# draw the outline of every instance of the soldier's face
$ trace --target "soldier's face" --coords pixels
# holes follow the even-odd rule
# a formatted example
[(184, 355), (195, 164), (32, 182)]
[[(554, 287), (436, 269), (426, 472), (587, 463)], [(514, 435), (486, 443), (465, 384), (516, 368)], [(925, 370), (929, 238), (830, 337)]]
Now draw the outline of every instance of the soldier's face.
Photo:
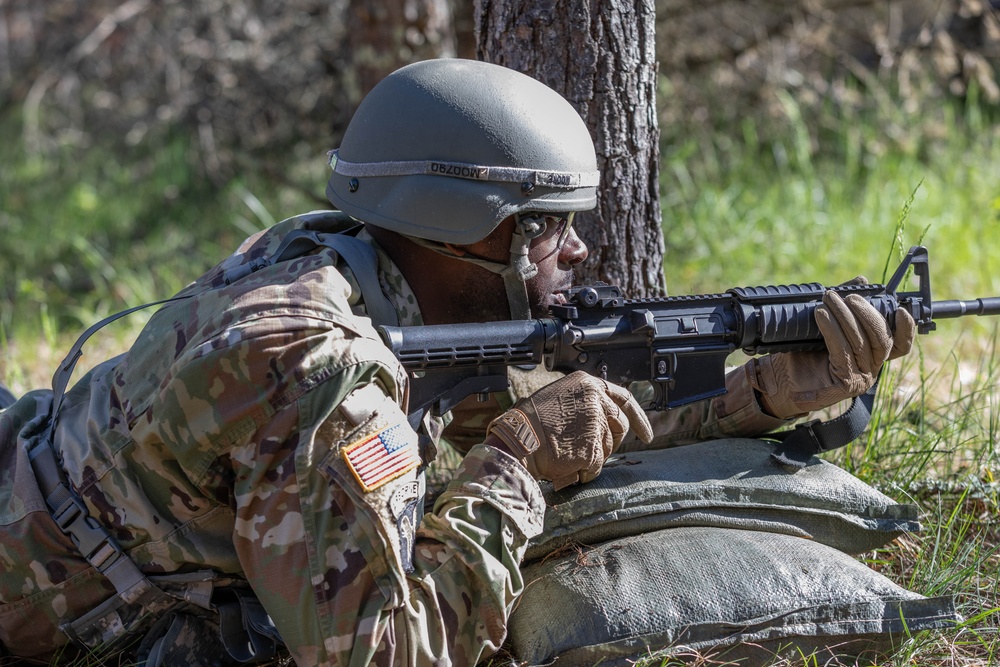
[(533, 240), (528, 259), (537, 265), (539, 273), (526, 284), (533, 317), (544, 317), (550, 305), (564, 302), (563, 291), (572, 286), (574, 279), (574, 267), (584, 261), (588, 255), (587, 246), (577, 234), (572, 224), (572, 217), (546, 216), (546, 230), (541, 236)]
[[(554, 215), (545, 217), (546, 227), (543, 233), (532, 241), (528, 258), (539, 270), (526, 284), (529, 303), (533, 317), (545, 317), (550, 305), (564, 302), (562, 291), (572, 286), (574, 277), (573, 268), (588, 257), (588, 249), (566, 217)], [(483, 321), (510, 318), (510, 313), (503, 281), (499, 276), (468, 263), (471, 272), (469, 296), (479, 312), (476, 320)], [(514, 218), (508, 218), (488, 237), (482, 241), (462, 247), (464, 251), (475, 257), (501, 263), (509, 263), (511, 241), (515, 225)]]

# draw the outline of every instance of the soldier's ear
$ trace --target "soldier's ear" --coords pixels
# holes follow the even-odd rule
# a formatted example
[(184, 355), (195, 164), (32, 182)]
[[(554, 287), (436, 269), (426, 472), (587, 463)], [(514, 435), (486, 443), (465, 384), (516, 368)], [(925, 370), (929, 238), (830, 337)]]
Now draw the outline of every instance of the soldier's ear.
[(448, 251), (456, 256), (460, 257), (464, 256), (469, 253), (468, 246), (464, 245), (449, 243), (446, 242), (442, 244)]

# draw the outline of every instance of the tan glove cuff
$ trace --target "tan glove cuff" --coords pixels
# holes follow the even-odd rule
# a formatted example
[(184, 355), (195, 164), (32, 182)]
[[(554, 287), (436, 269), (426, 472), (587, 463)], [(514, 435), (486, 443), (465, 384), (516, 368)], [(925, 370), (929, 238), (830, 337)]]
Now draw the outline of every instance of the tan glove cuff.
[(747, 378), (755, 393), (763, 414), (785, 420), (797, 418), (809, 413), (804, 411), (793, 401), (787, 395), (789, 379), (785, 377), (784, 382), (780, 381), (777, 375), (772, 354), (752, 359), (746, 364)]
[(493, 434), (504, 442), (514, 456), (523, 460), (527, 458), (540, 447), (540, 441), (526, 414), (519, 409), (513, 408), (493, 420), (488, 427), (487, 434)]

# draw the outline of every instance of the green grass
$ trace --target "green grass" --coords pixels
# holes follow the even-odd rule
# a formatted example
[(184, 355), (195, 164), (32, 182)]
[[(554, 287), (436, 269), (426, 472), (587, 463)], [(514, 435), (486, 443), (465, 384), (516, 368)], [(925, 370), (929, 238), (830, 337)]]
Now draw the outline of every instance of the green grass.
[[(20, 136), (21, 129), (17, 117), (0, 118), (0, 134), (5, 142), (4, 168), (0, 169), (0, 266), (5, 267), (0, 287), (0, 378), (18, 393), (47, 383), (50, 371), (78, 333), (101, 318), (130, 306), (168, 297), (230, 253), (247, 236), (276, 222), (270, 211), (301, 212), (320, 207), (316, 199), (298, 189), (272, 183), (255, 171), (222, 184), (212, 183), (199, 164), (193, 138), (179, 132), (156, 134), (145, 144), (127, 149), (67, 144), (43, 155), (27, 153)], [(123, 349), (149, 313), (141, 313), (110, 327), (86, 347), (95, 360)], [(299, 168), (310, 190), (321, 194), (326, 174), (322, 155)]]
[(825, 143), (825, 153), (810, 150), (809, 129), (792, 113), (792, 131), (782, 143), (758, 147), (751, 127), (738, 136), (693, 137), (663, 150), (663, 214), (667, 251), (665, 266), (670, 291), (677, 294), (729, 288), (735, 284), (819, 281), (829, 285), (863, 273), (872, 281), (881, 281), (888, 251), (896, 239), (901, 208), (913, 196), (910, 212), (899, 235), (904, 248), (919, 241), (928, 246), (938, 298), (953, 298), (979, 291), (1000, 295), (1000, 273), (996, 269), (1000, 238), (1000, 185), (995, 176), (1000, 147), (1000, 126), (965, 120), (953, 111), (943, 122), (952, 128), (948, 136), (915, 148), (901, 145), (877, 147), (850, 136), (861, 131), (844, 119), (841, 141)]
[[(728, 135), (690, 136), (664, 144), (662, 166), (667, 282), (672, 294), (714, 292), (738, 285), (813, 282), (835, 284), (859, 274), (880, 282), (911, 243), (929, 246), (932, 283), (936, 299), (1000, 295), (1000, 130), (975, 108), (936, 108), (936, 131), (921, 125), (909, 133), (885, 132), (885, 127), (905, 127), (905, 119), (849, 115), (824, 117), (817, 126), (787, 97), (783, 101), (790, 128), (781, 141), (764, 144), (751, 123)], [(251, 174), (217, 189), (200, 176), (188, 137), (168, 134), (126, 155), (111, 154), (100, 146), (66, 148), (48, 156), (25, 155), (19, 146), (16, 119), (0, 121), (8, 153), (0, 176), (0, 265), (8, 268), (0, 289), (0, 378), (19, 391), (44, 384), (77, 333), (99, 317), (131, 305), (168, 296), (231, 250), (246, 235), (282, 217), (318, 206), (314, 199)], [(955, 594), (966, 622), (954, 632), (915, 635), (888, 665), (948, 665), (966, 667), (1000, 662), (1000, 597), (998, 593), (998, 494), (1000, 427), (1000, 347), (993, 322), (945, 321), (907, 359), (894, 363), (882, 383), (879, 409), (865, 438), (828, 457), (901, 502), (916, 502), (922, 510), (925, 532), (865, 556), (869, 564), (902, 585), (926, 595)], [(97, 360), (124, 349), (144, 316), (137, 315), (94, 339), (88, 358)], [(303, 166), (319, 193), (325, 174), (321, 159)]]
[[(46, 317), (54, 318), (56, 327), (67, 328), (89, 323), (95, 314), (117, 311), (124, 305), (170, 295), (237, 246), (246, 236), (275, 222), (269, 211), (300, 210), (318, 205), (301, 192), (267, 182), (260, 174), (249, 171), (244, 177), (214, 184), (201, 166), (193, 138), (178, 131), (156, 135), (147, 143), (131, 148), (66, 144), (43, 155), (27, 153), (20, 137), (18, 118), (0, 118), (0, 135), (5, 137), (5, 165), (0, 174), (0, 260), (8, 270), (0, 287), (0, 325), (7, 331), (33, 332)], [(310, 189), (321, 194), (325, 176), (323, 157), (318, 155), (308, 170)]]

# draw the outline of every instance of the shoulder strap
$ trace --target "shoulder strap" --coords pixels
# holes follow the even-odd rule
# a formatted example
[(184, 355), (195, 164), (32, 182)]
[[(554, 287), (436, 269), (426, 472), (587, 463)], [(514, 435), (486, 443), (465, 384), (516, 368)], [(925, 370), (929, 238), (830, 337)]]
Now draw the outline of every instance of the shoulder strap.
[(317, 247), (328, 247), (337, 252), (344, 260), (352, 271), (360, 288), (367, 312), (376, 327), (382, 325), (399, 326), (399, 320), (396, 310), (383, 291), (379, 282), (377, 255), (372, 247), (349, 233), (319, 233), (314, 231), (301, 229), (288, 233), (273, 255), (270, 264), (301, 256)]
[[(378, 262), (376, 253), (372, 247), (347, 233), (318, 233), (314, 231), (300, 229), (287, 234), (272, 255), (237, 266), (223, 274), (224, 282), (228, 285), (264, 267), (299, 257), (318, 247), (328, 247), (334, 250), (345, 260), (357, 279), (367, 311), (375, 326), (385, 325), (398, 326), (399, 320), (395, 309), (382, 290), (378, 278)], [(78, 339), (54, 374), (52, 379), (53, 395), (52, 419), (49, 424), (49, 441), (54, 434), (57, 418), (66, 389), (87, 340), (101, 328), (123, 317), (143, 309), (187, 299), (205, 292), (194, 292), (129, 308), (105, 318), (89, 327)]]
[[(0, 410), (4, 409), (16, 402), (16, 398), (14, 395), (7, 387), (0, 383)], [(1, 652), (0, 656), (2, 656)]]
[(346, 262), (356, 278), (369, 317), (376, 327), (382, 325), (399, 326), (397, 311), (384, 293), (379, 282), (377, 256), (373, 248), (353, 235), (360, 227), (345, 232), (324, 233), (303, 229), (298, 229), (287, 234), (271, 256), (252, 261), (232, 268), (222, 275), (227, 285), (265, 267), (302, 256), (319, 247), (330, 247)]
[(71, 489), (59, 464), (52, 444), (59, 413), (68, 383), (86, 341), (102, 327), (122, 317), (145, 308), (189, 298), (190, 294), (134, 307), (105, 318), (88, 328), (78, 339), (53, 376), (53, 401), (46, 436), (38, 439), (28, 453), (31, 466), (51, 514), (58, 527), (71, 538), (85, 559), (112, 582), (120, 598), (125, 602), (133, 602), (153, 587), (133, 561), (125, 554), (108, 530), (90, 516), (85, 504)]

